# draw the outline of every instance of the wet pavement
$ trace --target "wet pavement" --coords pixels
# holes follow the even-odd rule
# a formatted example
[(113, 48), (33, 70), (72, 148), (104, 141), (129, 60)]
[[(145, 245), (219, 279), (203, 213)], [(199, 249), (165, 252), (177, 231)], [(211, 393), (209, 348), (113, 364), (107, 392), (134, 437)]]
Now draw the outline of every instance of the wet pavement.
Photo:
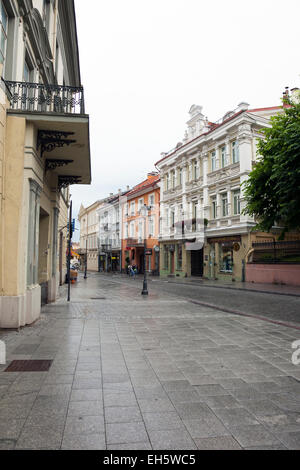
[[(0, 449), (176, 449), (300, 449), (300, 365), (292, 365), (292, 343), (300, 338), (300, 331), (294, 328), (236, 315), (193, 303), (181, 294), (178, 285), (175, 292), (159, 287), (164, 284), (152, 282), (149, 298), (140, 296), (142, 286), (140, 281), (90, 273), (86, 281), (80, 274), (78, 283), (72, 286), (72, 301), (68, 304), (65, 300), (65, 291), (58, 302), (44, 307), (40, 320), (33, 325), (17, 332), (0, 330), (0, 339), (7, 343), (7, 365), (13, 360), (53, 360), (49, 372), (4, 372), (6, 366), (0, 366)], [(286, 297), (286, 305), (293, 301)]]

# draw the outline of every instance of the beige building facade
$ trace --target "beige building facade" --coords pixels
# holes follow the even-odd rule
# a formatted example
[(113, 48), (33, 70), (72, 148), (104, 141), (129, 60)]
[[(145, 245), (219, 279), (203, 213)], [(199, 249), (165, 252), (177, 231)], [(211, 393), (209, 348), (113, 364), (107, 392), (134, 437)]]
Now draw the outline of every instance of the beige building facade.
[(156, 165), (161, 175), (160, 273), (164, 276), (198, 276), (212, 279), (233, 280), (245, 280), (245, 263), (255, 241), (270, 239), (270, 235), (252, 231), (256, 221), (242, 212), (245, 205), (242, 185), (250, 173), (257, 158), (257, 140), (261, 135), (261, 129), (270, 126), (270, 116), (283, 111), (280, 106), (270, 108), (250, 109), (248, 103), (240, 103), (236, 109), (225, 114), (223, 118), (215, 123), (209, 121), (202, 113), (202, 107), (193, 105), (190, 110), (190, 117), (184, 139), (169, 154), (164, 154)]
[(64, 282), (66, 269), (67, 229), (69, 198), (69, 185), (74, 184), (89, 184), (91, 179), (89, 141), (89, 119), (84, 110), (83, 89), (81, 85), (74, 0), (0, 0), (1, 14), (1, 48), (0, 52), (1, 70), (0, 141), (0, 328), (18, 328), (34, 322), (39, 317), (42, 303), (52, 302), (57, 298), (59, 285)]
[(85, 208), (81, 204), (80, 210), (78, 216), (80, 227), (80, 251), (82, 263), (82, 268), (84, 268), (85, 259), (87, 259), (87, 270), (92, 271), (99, 271), (99, 258), (98, 254), (99, 250), (99, 220), (98, 211), (104, 203), (104, 199), (103, 201), (97, 201)]

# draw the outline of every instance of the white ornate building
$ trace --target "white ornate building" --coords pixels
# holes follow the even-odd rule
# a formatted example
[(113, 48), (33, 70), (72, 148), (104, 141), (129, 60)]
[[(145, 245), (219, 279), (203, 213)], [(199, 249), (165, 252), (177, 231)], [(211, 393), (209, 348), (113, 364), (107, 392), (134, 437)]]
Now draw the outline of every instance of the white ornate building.
[(160, 236), (161, 258), (160, 275), (183, 276), (204, 276), (210, 278), (227, 278), (241, 281), (244, 277), (244, 263), (253, 239), (259, 238), (260, 234), (250, 232), (255, 224), (252, 218), (242, 214), (244, 203), (242, 183), (246, 180), (255, 163), (257, 140), (260, 135), (261, 129), (270, 126), (269, 117), (279, 112), (283, 109), (278, 106), (270, 108), (250, 109), (248, 104), (243, 102), (233, 111), (228, 112), (218, 123), (211, 123), (202, 113), (202, 107), (193, 105), (190, 110), (190, 118), (187, 124), (188, 128), (182, 143), (177, 144), (176, 148), (163, 156), (156, 165), (161, 174), (161, 231)]

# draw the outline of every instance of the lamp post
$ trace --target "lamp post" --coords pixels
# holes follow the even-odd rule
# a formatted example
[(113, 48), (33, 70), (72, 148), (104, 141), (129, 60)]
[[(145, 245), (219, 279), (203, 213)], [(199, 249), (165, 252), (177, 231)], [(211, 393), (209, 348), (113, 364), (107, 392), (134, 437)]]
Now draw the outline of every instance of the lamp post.
[(84, 275), (84, 279), (87, 279), (87, 258), (88, 250), (87, 248), (88, 244), (88, 240), (86, 237), (86, 246), (85, 261), (85, 268)]
[(144, 273), (143, 288), (141, 294), (142, 295), (148, 295), (147, 278), (146, 259), (146, 248), (147, 250), (146, 241), (146, 221), (148, 213), (148, 212), (151, 208), (144, 204), (144, 206), (140, 209), (140, 213), (144, 218)]

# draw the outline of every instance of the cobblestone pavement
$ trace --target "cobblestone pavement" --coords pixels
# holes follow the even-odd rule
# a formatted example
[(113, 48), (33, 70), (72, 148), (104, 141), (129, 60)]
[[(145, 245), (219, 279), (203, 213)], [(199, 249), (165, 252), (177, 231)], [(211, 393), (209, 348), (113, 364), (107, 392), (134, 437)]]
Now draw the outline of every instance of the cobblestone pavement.
[(17, 332), (0, 331), (0, 337), (7, 345), (8, 363), (15, 359), (53, 359), (49, 372), (4, 372), (5, 366), (0, 366), (0, 449), (177, 449), (300, 449), (300, 367), (292, 364), (292, 342), (300, 338), (300, 330), (223, 312), (191, 303), (187, 299), (154, 289), (146, 299), (140, 295), (141, 286), (135, 281), (129, 282), (92, 274), (85, 282), (81, 275), (78, 284), (72, 287), (72, 301), (69, 305), (64, 299), (43, 308), (41, 319), (34, 325)]

